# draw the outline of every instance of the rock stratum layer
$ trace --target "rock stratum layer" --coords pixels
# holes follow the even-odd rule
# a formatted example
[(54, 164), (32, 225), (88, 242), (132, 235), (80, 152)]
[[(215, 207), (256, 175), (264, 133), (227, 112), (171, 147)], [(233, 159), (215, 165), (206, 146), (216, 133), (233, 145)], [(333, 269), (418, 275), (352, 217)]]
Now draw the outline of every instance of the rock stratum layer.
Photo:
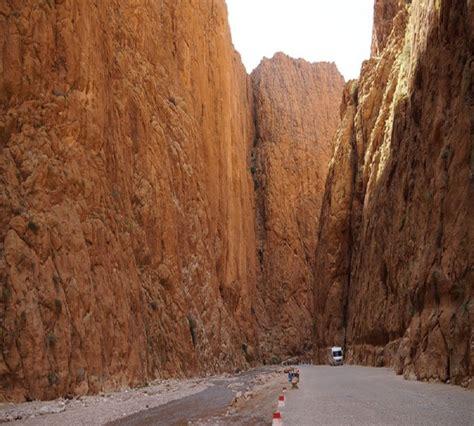
[(473, 334), (474, 310), (472, 299), (474, 280), (474, 144), (474, 3), (470, 1), (397, 1), (377, 0), (376, 5), (372, 58), (363, 65), (360, 80), (347, 84), (342, 109), (342, 123), (337, 135), (335, 153), (330, 166), (320, 221), (321, 225), (316, 260), (315, 306), (317, 326), (316, 336), (317, 358), (323, 360), (326, 347), (336, 343), (346, 346), (348, 361), (372, 365), (390, 365), (405, 376), (427, 380), (436, 379), (469, 386), (474, 368)]
[(271, 59), (265, 59), (251, 75), (254, 89), (256, 133), (252, 170), (255, 182), (257, 201), (257, 240), (261, 273), (258, 283), (258, 300), (265, 308), (259, 310), (260, 350), (263, 360), (279, 360), (288, 355), (299, 355), (311, 349), (314, 312), (312, 298), (314, 279), (313, 274), (319, 215), (329, 161), (333, 152), (332, 140), (339, 121), (339, 107), (345, 81), (333, 63), (321, 63), (311, 64), (303, 60), (294, 60), (279, 52)]

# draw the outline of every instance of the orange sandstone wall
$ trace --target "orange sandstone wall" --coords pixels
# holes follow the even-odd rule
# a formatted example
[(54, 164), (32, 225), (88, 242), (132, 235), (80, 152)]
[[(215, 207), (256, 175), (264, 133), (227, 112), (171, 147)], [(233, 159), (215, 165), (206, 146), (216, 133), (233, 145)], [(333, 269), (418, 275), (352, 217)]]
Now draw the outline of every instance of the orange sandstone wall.
[(323, 205), (315, 275), (324, 278), (315, 284), (316, 334), (317, 358), (324, 361), (325, 348), (335, 343), (345, 344), (347, 359), (352, 362), (373, 365), (389, 365), (406, 376), (425, 380), (438, 379), (465, 385), (471, 384), (473, 369), (473, 351), (474, 221), (473, 161), (474, 73), (474, 3), (464, 0), (449, 0), (399, 2), (388, 0), (376, 0), (373, 57), (364, 64), (359, 81), (348, 84), (342, 109), (342, 123), (337, 135), (335, 153), (330, 166)]
[(224, 1), (205, 0), (148, 2), (139, 0), (86, 1), (82, 0), (0, 2), (0, 346), (0, 399), (52, 398), (60, 395), (90, 393), (126, 385), (137, 385), (156, 377), (178, 376), (247, 366), (255, 359), (256, 331), (253, 310), (256, 288), (256, 257), (253, 185), (248, 165), (254, 133), (251, 83), (232, 46)]
[(343, 78), (333, 63), (317, 63), (313, 64), (278, 53), (271, 59), (264, 59), (252, 75), (254, 89), (256, 126), (257, 131), (252, 170), (255, 182), (257, 198), (257, 238), (261, 276), (258, 282), (258, 302), (264, 306), (257, 313), (261, 333), (260, 344), (261, 356), (268, 361), (276, 361), (292, 355), (304, 354), (311, 347), (314, 313), (312, 295), (314, 283), (318, 278), (313, 274), (320, 211), (329, 161), (333, 151), (332, 139), (339, 122), (339, 109), (344, 83)]

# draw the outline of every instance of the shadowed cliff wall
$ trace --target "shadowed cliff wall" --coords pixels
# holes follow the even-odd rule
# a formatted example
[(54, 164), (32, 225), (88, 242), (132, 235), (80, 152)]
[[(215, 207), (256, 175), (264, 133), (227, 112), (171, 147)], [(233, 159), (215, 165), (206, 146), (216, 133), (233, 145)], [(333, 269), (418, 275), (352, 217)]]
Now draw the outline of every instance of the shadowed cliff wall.
[[(321, 278), (315, 285), (316, 334), (317, 358), (324, 361), (325, 348), (335, 343), (346, 345), (346, 355), (349, 361), (371, 365), (389, 365), (409, 378), (450, 380), (458, 384), (469, 385), (473, 368), (472, 335), (473, 313), (472, 292), (474, 283), (473, 148), (474, 64), (473, 59), (474, 3), (466, 1), (426, 1), (398, 2), (379, 0), (376, 4), (373, 57), (363, 65), (360, 80), (347, 84), (342, 111), (342, 124), (337, 134), (335, 154), (330, 166), (323, 205), (315, 275)], [(389, 24), (380, 10), (388, 11), (393, 18)]]

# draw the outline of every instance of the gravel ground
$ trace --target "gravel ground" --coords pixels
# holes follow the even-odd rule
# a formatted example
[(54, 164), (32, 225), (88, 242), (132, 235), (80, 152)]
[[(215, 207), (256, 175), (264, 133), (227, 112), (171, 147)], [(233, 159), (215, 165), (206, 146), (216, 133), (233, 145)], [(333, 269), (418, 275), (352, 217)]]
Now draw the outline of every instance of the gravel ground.
[(92, 396), (86, 396), (69, 400), (39, 401), (17, 404), (0, 404), (0, 423), (9, 422), (13, 425), (75, 426), (112, 424), (117, 425), (154, 425), (187, 424), (189, 420), (209, 417), (226, 411), (227, 407), (236, 400), (246, 400), (252, 397), (252, 390), (277, 376), (276, 367), (263, 367), (232, 375), (228, 374), (194, 379), (157, 381), (149, 386), (136, 389), (126, 389), (122, 391)]
[(457, 386), (435, 383), (427, 383), (405, 380), (388, 369), (353, 366), (332, 367), (326, 366), (300, 366), (301, 378), (299, 390), (289, 390), (286, 395), (286, 406), (281, 410), (285, 426), (290, 425), (300, 426), (313, 425), (455, 425), (474, 425), (474, 392)]
[(10, 421), (12, 425), (78, 426), (87, 425), (102, 425), (109, 421), (124, 417), (142, 410), (163, 405), (175, 400), (187, 397), (205, 390), (210, 384), (207, 379), (191, 379), (187, 380), (169, 380), (159, 381), (149, 386), (137, 389), (127, 389), (122, 391), (93, 396), (86, 396), (69, 400), (39, 401), (17, 404), (0, 404), (0, 423)]
[[(282, 377), (282, 373), (277, 371), (278, 367), (263, 367), (243, 372), (237, 375), (212, 378), (208, 378), (208, 387), (200, 392), (168, 403), (154, 408), (147, 409), (111, 422), (106, 426), (154, 426), (185, 425), (189, 424), (198, 425), (213, 425), (234, 423), (243, 424), (240, 416), (234, 418), (230, 413), (232, 407), (239, 408), (243, 411), (242, 405), (256, 398), (256, 394), (261, 392), (265, 384)], [(252, 416), (250, 424), (255, 425), (255, 418)], [(271, 418), (271, 410), (266, 418)]]

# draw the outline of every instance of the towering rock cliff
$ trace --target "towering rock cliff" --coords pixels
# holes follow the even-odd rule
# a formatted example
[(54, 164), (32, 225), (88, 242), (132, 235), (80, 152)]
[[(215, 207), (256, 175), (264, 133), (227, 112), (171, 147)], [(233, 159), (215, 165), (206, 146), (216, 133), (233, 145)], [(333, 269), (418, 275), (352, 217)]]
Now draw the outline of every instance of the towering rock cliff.
[(152, 377), (211, 372), (248, 365), (255, 358), (256, 334), (253, 304), (256, 290), (256, 257), (253, 184), (249, 164), (254, 132), (250, 81), (231, 43), (224, 1), (206, 0), (149, 2), (133, 0), (94, 1), (0, 1), (0, 334), (0, 398), (21, 400), (87, 392), (142, 383)]
[(219, 372), (307, 351), (313, 342), (320, 361), (327, 345), (344, 344), (350, 361), (376, 365), (391, 365), (406, 376), (468, 384), (474, 368), (472, 344), (474, 264), (474, 190), (474, 2), (470, 0), (376, 0), (372, 57), (363, 66), (360, 80), (347, 84), (340, 113), (342, 122), (333, 145), (343, 81), (333, 64), (310, 64), (281, 55), (263, 62), (250, 79), (232, 46), (224, 0), (159, 1), (129, 0), (98, 2), (68, 0), (0, 1), (0, 400), (21, 400), (87, 393), (143, 383), (152, 378)]
[(403, 1), (377, 0), (372, 58), (363, 65), (360, 80), (347, 84), (342, 109), (342, 124), (337, 135), (335, 153), (330, 166), (321, 215), (315, 275), (316, 344), (322, 361), (325, 347), (334, 343), (346, 344), (348, 360), (371, 365), (390, 365), (407, 377), (447, 380), (467, 385), (472, 377), (474, 366), (473, 338), (474, 234), (474, 148), (474, 2), (465, 0)]
[(344, 82), (335, 65), (328, 63), (311, 64), (303, 60), (292, 59), (283, 54), (277, 54), (271, 59), (265, 59), (252, 74), (255, 102), (256, 141), (252, 170), (254, 176), (257, 198), (257, 240), (261, 273), (258, 283), (259, 294), (258, 301), (263, 306), (257, 312), (261, 334), (260, 347), (263, 358), (269, 361), (304, 352), (311, 346), (314, 310), (312, 301), (313, 273), (319, 214), (329, 161), (333, 151), (332, 139), (339, 121), (338, 113)]

